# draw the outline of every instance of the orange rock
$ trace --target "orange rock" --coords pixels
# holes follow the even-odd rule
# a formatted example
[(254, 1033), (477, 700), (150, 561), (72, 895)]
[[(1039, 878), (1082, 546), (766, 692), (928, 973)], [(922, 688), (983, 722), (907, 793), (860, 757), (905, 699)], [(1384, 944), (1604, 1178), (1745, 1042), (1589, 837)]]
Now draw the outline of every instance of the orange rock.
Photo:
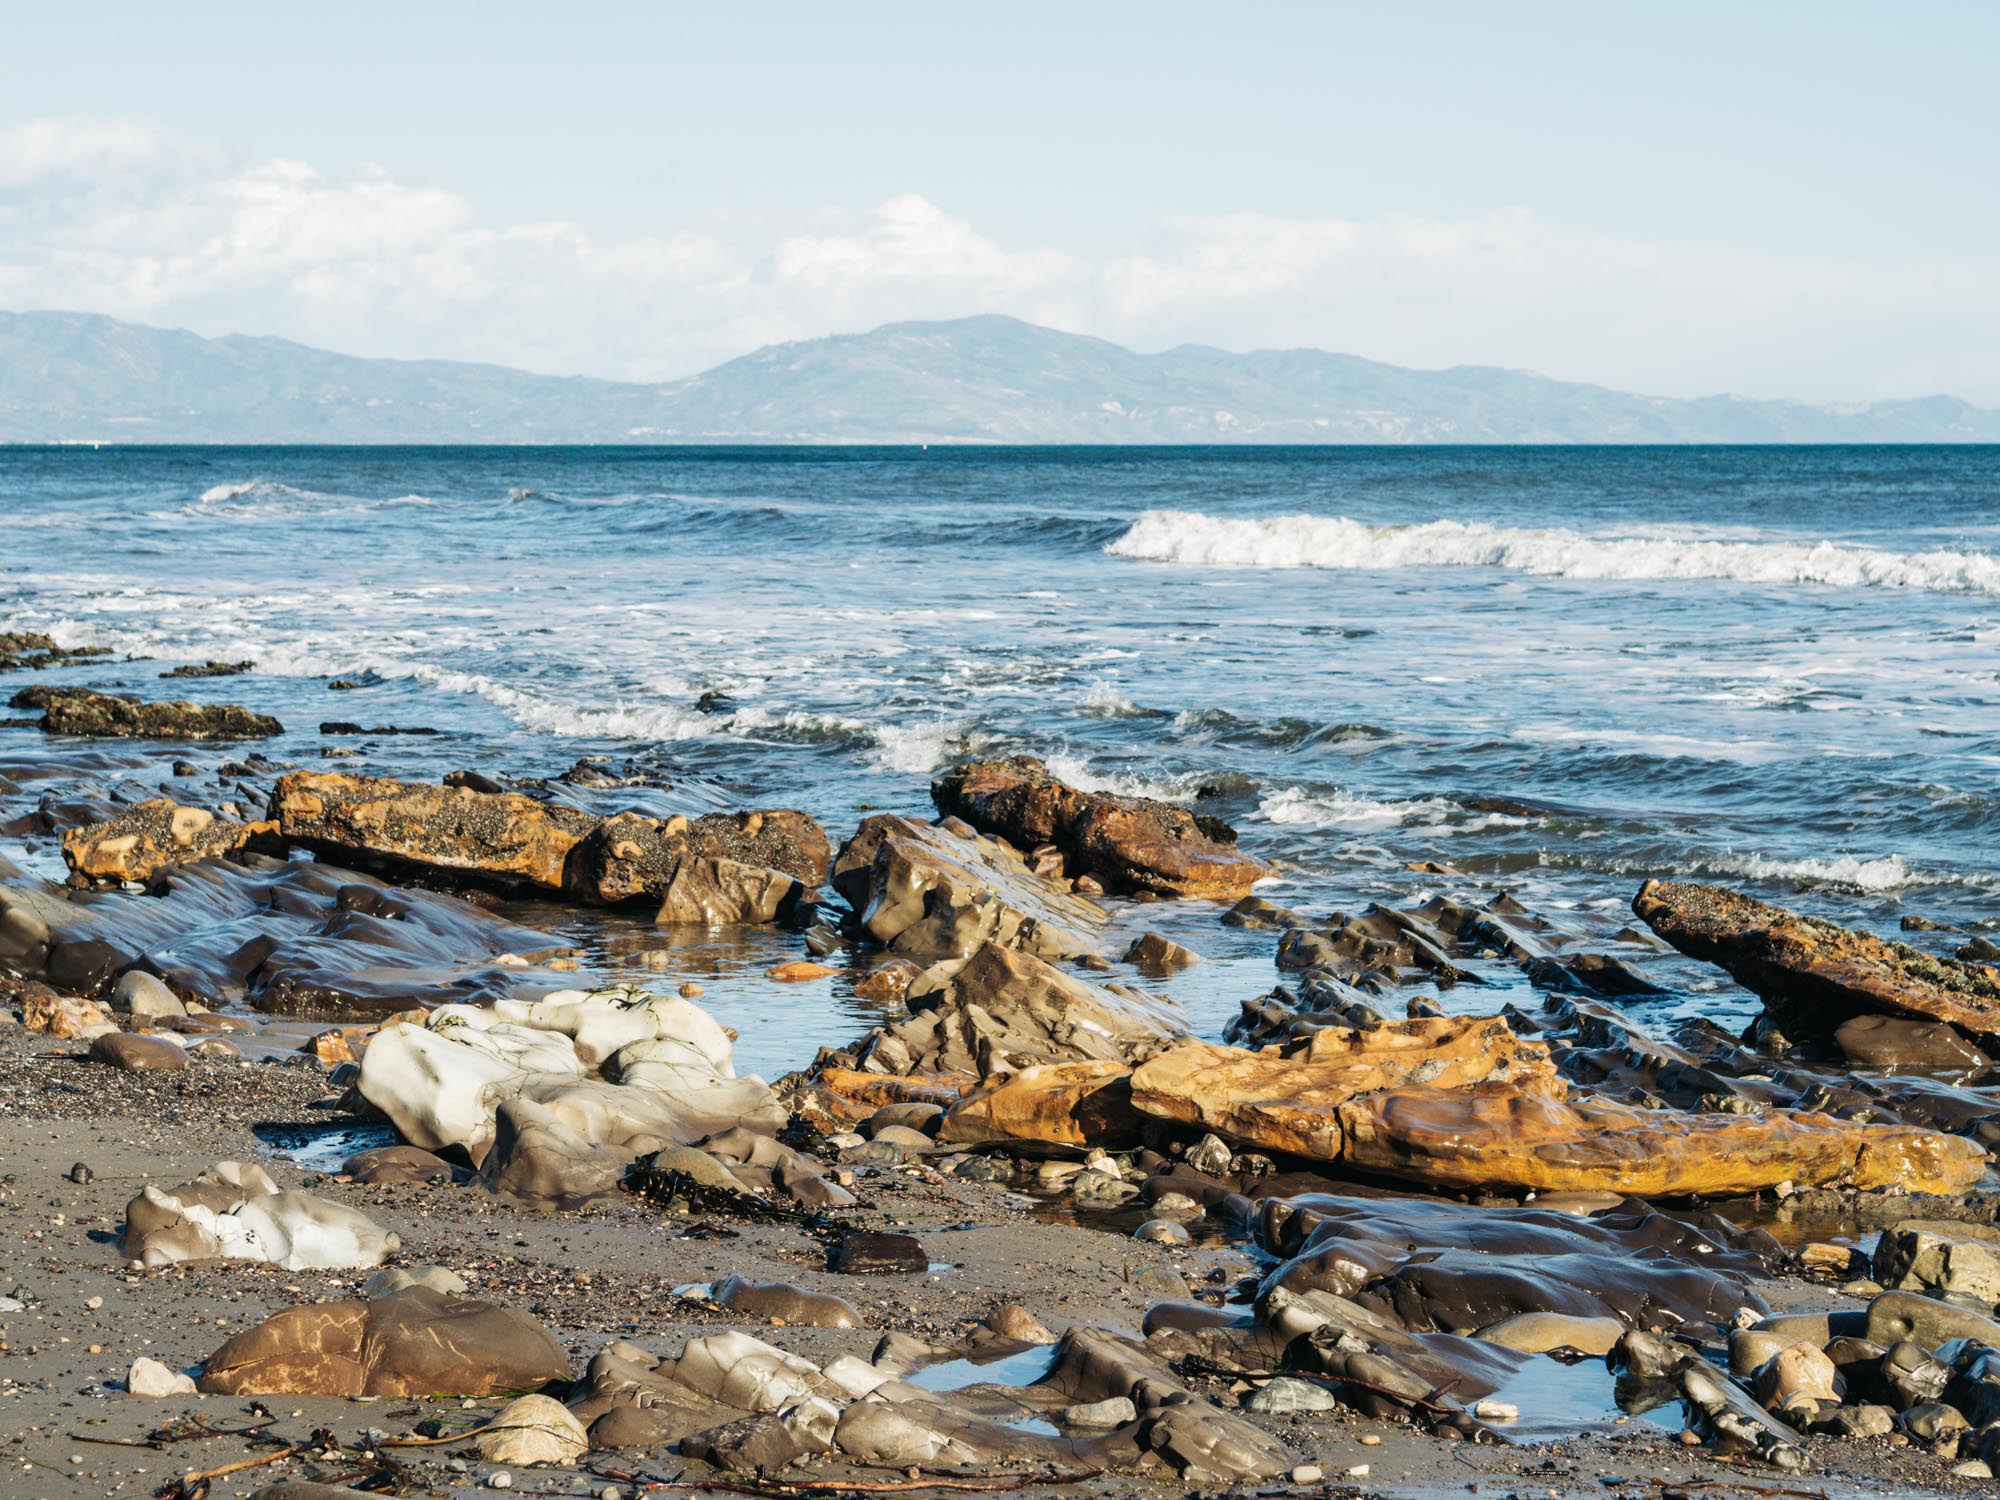
[(248, 847), (275, 847), (275, 824), (266, 821), (245, 823), (217, 816), (205, 808), (182, 805), (166, 798), (138, 804), (109, 821), (71, 828), (63, 835), (62, 850), (75, 882), (143, 882), (162, 869), (208, 857), (232, 853)]
[(921, 971), (916, 965), (905, 961), (897, 960), (882, 965), (868, 973), (853, 986), (853, 993), (858, 998), (885, 1003), (900, 1003), (905, 997), (912, 982)]
[(276, 783), (270, 811), (284, 840), (341, 858), (425, 870), (487, 885), (535, 888), (598, 904), (664, 898), (688, 858), (725, 859), (781, 872), (809, 887), (825, 880), (831, 854), (820, 826), (800, 811), (780, 810), (655, 819), (629, 812), (606, 818), (514, 793), (496, 793), (334, 773), (293, 772)]
[(1415, 1081), (1451, 1088), (1504, 1079), (1536, 1093), (1562, 1098), (1565, 1090), (1542, 1043), (1517, 1038), (1502, 1018), (1436, 1017), (1384, 1024), (1370, 1029), (1331, 1027), (1317, 1031), (1287, 1049), (1248, 1050), (1200, 1042), (1186, 1042), (1145, 1062), (1132, 1077), (1132, 1105), (1140, 1112), (1209, 1130), (1234, 1143), (1325, 1160), (1338, 1159), (1344, 1151), (1339, 1108), (1359, 1095)]
[(299, 1049), (313, 1056), (324, 1065), (330, 1068), (344, 1063), (357, 1062), (377, 1027), (337, 1027), (318, 1033)]
[(939, 1143), (1039, 1142), (1076, 1146), (1099, 1145), (1114, 1147), (1136, 1141), (1144, 1121), (1131, 1104), (1131, 1070), (1123, 1064), (1103, 1060), (1036, 1066), (994, 1077), (953, 1104), (941, 1121), (937, 1136)]
[(1985, 1151), (1970, 1139), (1905, 1126), (1858, 1124), (1819, 1113), (1784, 1111), (1745, 1116), (1640, 1109), (1603, 1099), (1565, 1100), (1510, 1084), (1489, 1084), (1455, 1092), (1423, 1087), (1393, 1089), (1351, 1100), (1336, 1109), (1343, 1161), (1353, 1168), (1437, 1188), (1623, 1192), (1642, 1197), (1733, 1196), (1771, 1189), (1780, 1183), (1956, 1194), (1978, 1181), (1986, 1169)]
[(98, 1003), (80, 997), (59, 995), (43, 988), (29, 994), (23, 1005), (22, 1024), (28, 1030), (63, 1038), (78, 1037), (105, 1029), (115, 1030), (116, 1026), (108, 1012)]
[(834, 967), (808, 960), (795, 960), (778, 964), (766, 970), (766, 977), (781, 982), (790, 983), (807, 982), (827, 977), (838, 972)]
[(1159, 800), (1082, 792), (1052, 776), (1042, 761), (1024, 756), (961, 766), (932, 784), (932, 797), (940, 812), (1029, 851), (1051, 846), (1064, 852), (1066, 869), (1081, 879), (1094, 877), (1111, 891), (1219, 898), (1244, 895), (1255, 881), (1274, 873), (1270, 864), (1237, 848), (1235, 831), (1223, 823)]

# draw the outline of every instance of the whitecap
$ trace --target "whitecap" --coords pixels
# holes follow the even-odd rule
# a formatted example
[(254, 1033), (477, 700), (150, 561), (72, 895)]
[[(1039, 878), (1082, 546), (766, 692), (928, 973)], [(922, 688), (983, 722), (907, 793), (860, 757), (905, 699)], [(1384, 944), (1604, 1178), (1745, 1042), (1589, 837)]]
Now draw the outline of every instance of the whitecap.
[(1423, 567), (1491, 567), (1544, 576), (1622, 580), (1729, 580), (1755, 584), (1898, 588), (2000, 595), (2000, 556), (1985, 552), (1944, 550), (1898, 553), (1826, 540), (1735, 540), (1584, 533), (1564, 528), (1528, 529), (1446, 520), (1375, 527), (1350, 518), (1298, 515), (1260, 519), (1221, 517), (1190, 511), (1148, 510), (1104, 550), (1107, 554), (1193, 566), (1383, 570)]

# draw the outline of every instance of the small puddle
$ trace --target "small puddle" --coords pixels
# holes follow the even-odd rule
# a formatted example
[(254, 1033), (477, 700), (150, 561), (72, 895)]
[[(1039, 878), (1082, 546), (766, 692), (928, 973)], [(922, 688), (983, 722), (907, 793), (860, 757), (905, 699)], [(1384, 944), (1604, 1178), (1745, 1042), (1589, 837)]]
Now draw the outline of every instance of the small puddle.
[(324, 1124), (260, 1124), (251, 1128), (269, 1155), (291, 1162), (305, 1170), (331, 1175), (339, 1172), (348, 1158), (361, 1151), (396, 1145), (399, 1140), (393, 1127), (385, 1122), (331, 1122)]
[(967, 1358), (954, 1359), (923, 1367), (905, 1377), (908, 1383), (935, 1392), (949, 1392), (980, 1384), (1019, 1386), (1031, 1384), (1048, 1374), (1056, 1360), (1058, 1345), (1041, 1345), (982, 1362)]
[(1516, 1406), (1520, 1412), (1518, 1420), (1489, 1422), (1494, 1431), (1513, 1441), (1534, 1443), (1561, 1440), (1583, 1433), (1612, 1431), (1637, 1419), (1676, 1434), (1685, 1426), (1681, 1403), (1677, 1398), (1645, 1412), (1627, 1412), (1618, 1403), (1616, 1378), (1601, 1359), (1585, 1359), (1570, 1365), (1546, 1355), (1532, 1358), (1486, 1399)]

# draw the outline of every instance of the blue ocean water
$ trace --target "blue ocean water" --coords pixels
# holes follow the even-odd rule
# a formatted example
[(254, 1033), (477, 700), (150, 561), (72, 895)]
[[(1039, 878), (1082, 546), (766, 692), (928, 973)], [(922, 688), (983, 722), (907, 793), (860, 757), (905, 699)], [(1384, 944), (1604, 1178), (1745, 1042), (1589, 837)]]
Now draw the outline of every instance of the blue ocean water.
[[(254, 658), (253, 675), (173, 684), (176, 694), (251, 703), (295, 729), (269, 753), (317, 765), (321, 719), (437, 726), (438, 738), (369, 741), (359, 764), (389, 774), (552, 774), (587, 753), (637, 759), (754, 804), (805, 806), (838, 838), (869, 808), (926, 812), (928, 775), (959, 756), (1035, 752), (1079, 784), (1198, 802), (1287, 869), (1270, 896), (1312, 914), (1450, 890), (1591, 915), (1612, 929), (1647, 875), (1716, 880), (1887, 932), (1907, 913), (1962, 925), (2000, 916), (2000, 449), (428, 449), (116, 448), (0, 450), (0, 624), (171, 662)], [(1234, 933), (1201, 909), (1144, 913), (1220, 961), (1170, 983), (1210, 1029), (1272, 980), (1269, 936)], [(158, 694), (157, 672), (113, 663), (80, 675)], [(1735, 1003), (1690, 970), (1685, 1008)]]

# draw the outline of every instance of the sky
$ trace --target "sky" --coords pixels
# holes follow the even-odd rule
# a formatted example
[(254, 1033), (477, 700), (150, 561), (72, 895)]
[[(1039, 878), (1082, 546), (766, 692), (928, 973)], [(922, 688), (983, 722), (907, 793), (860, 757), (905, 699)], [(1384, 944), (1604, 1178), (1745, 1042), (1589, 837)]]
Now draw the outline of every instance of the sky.
[(1491, 363), (1652, 393), (1864, 400), (1945, 392), (2000, 406), (2000, 196), (1991, 189), (2000, 130), (2000, 8), (1989, 4), (1342, 4), (1094, 4), (530, 5), (354, 2), (342, 7), (101, 5), (18, 9), (0, 40), (0, 309), (70, 308), (210, 333), (274, 334), (358, 354), (490, 360), (545, 371), (653, 380), (689, 374), (762, 345), (913, 319), (1003, 312), (1151, 351), (1190, 341), (1232, 348), (1317, 346), (1420, 367)]

